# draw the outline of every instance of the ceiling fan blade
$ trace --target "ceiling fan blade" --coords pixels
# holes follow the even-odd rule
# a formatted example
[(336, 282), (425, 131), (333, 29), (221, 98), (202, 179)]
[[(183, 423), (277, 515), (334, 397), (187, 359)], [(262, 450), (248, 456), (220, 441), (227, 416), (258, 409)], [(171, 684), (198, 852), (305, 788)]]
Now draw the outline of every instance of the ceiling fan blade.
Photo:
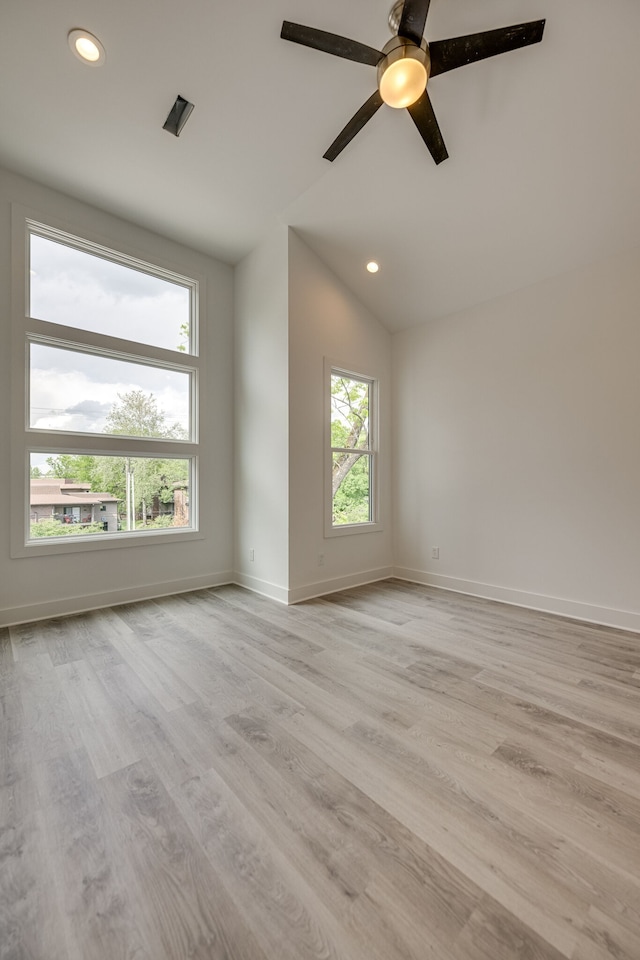
[(441, 134), (439, 127), (427, 90), (425, 90), (420, 99), (407, 108), (415, 124), (437, 165), (448, 158), (448, 153)]
[(411, 40), (419, 46), (422, 40), (429, 8), (430, 0), (405, 0), (398, 29), (398, 35)]
[(340, 57), (369, 65), (376, 66), (383, 55), (380, 51), (356, 41), (311, 27), (287, 21), (283, 21), (281, 33), (281, 38), (307, 46)]
[(346, 125), (327, 150), (323, 156), (326, 160), (333, 161), (364, 126), (381, 106), (383, 102), (382, 97), (377, 89), (368, 100), (361, 107)]
[(431, 60), (430, 76), (434, 76), (468, 64), (528, 45), (540, 42), (543, 35), (545, 20), (540, 20), (430, 43), (429, 48)]

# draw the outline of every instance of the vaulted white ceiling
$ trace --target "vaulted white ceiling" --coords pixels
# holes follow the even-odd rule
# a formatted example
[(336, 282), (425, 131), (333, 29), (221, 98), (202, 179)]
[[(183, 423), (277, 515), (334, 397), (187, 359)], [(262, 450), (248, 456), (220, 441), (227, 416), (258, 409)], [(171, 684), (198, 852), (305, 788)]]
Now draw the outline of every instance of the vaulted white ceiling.
[[(429, 89), (450, 158), (436, 168), (406, 111), (383, 107), (333, 164), (321, 159), (327, 146), (375, 87), (375, 69), (280, 40), (282, 19), (315, 26), (380, 48), (390, 37), (387, 19), (392, 0), (246, 0), (224, 4), (216, 0), (3, 0), (0, 12), (0, 164), (234, 264), (279, 220), (291, 225), (391, 331), (418, 324), (511, 291), (640, 242), (640, 72), (637, 49), (640, 38), (640, 3), (628, 0), (432, 0), (426, 34), (430, 41), (546, 17), (543, 43), (432, 78)], [(85, 67), (68, 49), (67, 32), (82, 26), (101, 38), (108, 55), (100, 68)], [(177, 93), (196, 103), (180, 139), (161, 129)], [(372, 256), (380, 261), (381, 271), (372, 278), (363, 267)]]

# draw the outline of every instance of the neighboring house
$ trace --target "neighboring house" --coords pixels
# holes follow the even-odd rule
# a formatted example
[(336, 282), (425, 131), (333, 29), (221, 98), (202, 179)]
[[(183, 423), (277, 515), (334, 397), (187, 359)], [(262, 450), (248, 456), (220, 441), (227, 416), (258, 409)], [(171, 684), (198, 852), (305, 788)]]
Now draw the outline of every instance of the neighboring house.
[(158, 502), (158, 513), (172, 514), (174, 518), (174, 526), (187, 526), (189, 523), (189, 496), (188, 485), (176, 483), (174, 486), (174, 499), (172, 504), (162, 504)]
[(39, 478), (30, 480), (30, 517), (32, 522), (48, 519), (55, 519), (63, 523), (77, 523), (82, 524), (101, 523), (105, 532), (116, 532), (118, 528), (117, 506), (118, 500), (112, 494), (91, 491), (91, 484), (67, 479)]

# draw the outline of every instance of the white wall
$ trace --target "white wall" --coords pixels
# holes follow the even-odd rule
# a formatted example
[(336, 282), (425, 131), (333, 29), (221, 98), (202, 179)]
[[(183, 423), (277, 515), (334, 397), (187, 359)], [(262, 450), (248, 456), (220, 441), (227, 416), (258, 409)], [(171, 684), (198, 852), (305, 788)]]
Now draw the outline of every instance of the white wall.
[[(398, 576), (640, 630), (640, 302), (640, 250), (636, 250), (393, 337), (395, 561)], [(433, 546), (440, 548), (440, 560), (430, 558)]]
[[(290, 600), (294, 601), (352, 584), (365, 582), (390, 575), (392, 559), (390, 479), (389, 453), (391, 337), (383, 327), (297, 235), (291, 229), (289, 237), (289, 419), (290, 441)], [(381, 415), (380, 431), (381, 497), (382, 531), (328, 538), (324, 538), (324, 495), (325, 443), (324, 360), (325, 356), (350, 370), (379, 379)], [(323, 566), (318, 565), (319, 553), (324, 555)]]
[[(233, 349), (233, 270), (209, 258), (37, 184), (0, 170), (0, 321), (8, 344), (11, 312), (10, 202), (17, 202), (42, 216), (67, 221), (70, 231), (99, 233), (108, 245), (206, 275), (209, 378), (203, 386), (202, 539), (68, 555), (11, 559), (7, 516), (0, 523), (0, 624), (235, 580), (289, 602), (395, 572), (398, 576), (640, 630), (640, 379), (636, 370), (640, 353), (640, 250), (626, 254), (392, 337), (292, 230), (280, 225), (235, 269), (235, 355)], [(325, 539), (323, 508), (324, 433), (323, 358), (381, 379), (382, 532)], [(10, 489), (10, 417), (0, 417), (0, 484), (5, 493)], [(10, 403), (10, 350), (0, 350), (0, 406), (6, 412)], [(440, 548), (440, 560), (430, 558), (433, 546)]]
[[(234, 345), (235, 395), (235, 536), (236, 546), (235, 569), (238, 582), (283, 601), (288, 598), (289, 460), (288, 414), (288, 253), (287, 227), (280, 225), (235, 268), (235, 336)], [(254, 550), (254, 561), (249, 560), (250, 550)]]
[[(391, 573), (391, 521), (388, 446), (390, 411), (390, 336), (293, 231), (280, 224), (235, 269), (235, 501), (236, 581), (286, 603), (349, 585), (374, 579)], [(382, 494), (383, 532), (328, 539), (324, 537), (324, 356), (357, 371), (380, 378), (382, 403)], [(319, 553), (324, 555), (324, 564), (318, 565)]]
[[(9, 409), (11, 301), (10, 203), (16, 202), (29, 208), (39, 217), (66, 221), (70, 232), (100, 234), (104, 243), (152, 262), (157, 259), (188, 275), (191, 270), (205, 276), (208, 380), (202, 387), (201, 485), (202, 489), (201, 539), (176, 543), (166, 542), (78, 554), (11, 559), (7, 515), (0, 522), (0, 624), (77, 610), (231, 580), (233, 555), (232, 502), (232, 268), (70, 198), (0, 169), (0, 320), (5, 348), (0, 351), (0, 402), (3, 412)], [(5, 511), (9, 509), (10, 469), (10, 417), (0, 416), (0, 483)]]

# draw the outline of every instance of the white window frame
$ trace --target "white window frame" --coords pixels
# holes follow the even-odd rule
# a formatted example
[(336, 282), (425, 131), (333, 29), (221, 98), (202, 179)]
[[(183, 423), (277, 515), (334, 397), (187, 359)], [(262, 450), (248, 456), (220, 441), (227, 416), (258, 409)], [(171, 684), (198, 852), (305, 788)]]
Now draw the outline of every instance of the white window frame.
[[(136, 251), (119, 242), (116, 249), (84, 229), (78, 230), (56, 218), (32, 212), (14, 203), (12, 210), (12, 384), (11, 557), (24, 557), (92, 551), (200, 539), (198, 511), (199, 463), (200, 448), (199, 427), (200, 384), (205, 378), (201, 306), (206, 300), (203, 277), (190, 270), (184, 274), (155, 256), (152, 261), (138, 256)], [(32, 341), (187, 373), (190, 378), (190, 436), (188, 440), (136, 437), (31, 428), (29, 421), (29, 345)], [(125, 531), (76, 537), (30, 539), (30, 453), (56, 455), (65, 453), (76, 454), (164, 458), (188, 460), (190, 464), (189, 488), (190, 524), (188, 528)], [(190, 352), (185, 353), (36, 319), (29, 316), (30, 276), (30, 237), (32, 233), (184, 286), (191, 289)]]
[[(379, 463), (380, 382), (379, 377), (351, 369), (349, 366), (326, 357), (324, 361), (325, 457), (325, 485), (324, 535), (326, 538), (378, 532), (383, 529), (380, 513), (379, 478), (380, 474)], [(343, 448), (333, 448), (331, 440), (331, 377), (337, 374), (368, 383), (370, 387), (369, 431), (369, 445), (368, 449), (353, 451), (369, 457), (370, 465), (369, 475), (370, 491), (371, 520), (352, 524), (343, 524), (337, 525), (333, 523), (333, 504), (332, 485), (333, 453), (338, 452)]]

